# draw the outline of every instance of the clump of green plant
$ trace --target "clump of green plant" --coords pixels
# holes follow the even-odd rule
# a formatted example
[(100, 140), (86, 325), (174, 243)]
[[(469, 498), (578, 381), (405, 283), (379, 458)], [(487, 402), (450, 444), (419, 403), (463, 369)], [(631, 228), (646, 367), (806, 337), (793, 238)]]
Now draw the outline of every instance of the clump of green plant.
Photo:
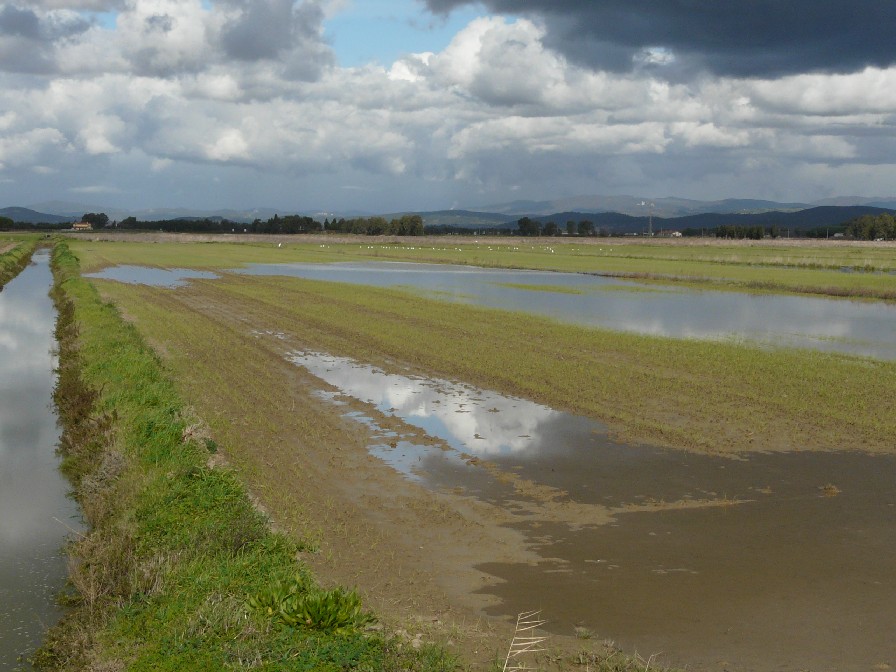
[(349, 591), (340, 587), (330, 590), (320, 590), (299, 573), (291, 582), (278, 581), (247, 599), (247, 607), (287, 626), (299, 627), (339, 634), (352, 633), (376, 620), (372, 614), (363, 611), (360, 598), (355, 591)]
[(8, 282), (18, 275), (28, 264), (35, 249), (37, 244), (37, 239), (26, 239), (7, 251), (0, 254), (0, 290)]

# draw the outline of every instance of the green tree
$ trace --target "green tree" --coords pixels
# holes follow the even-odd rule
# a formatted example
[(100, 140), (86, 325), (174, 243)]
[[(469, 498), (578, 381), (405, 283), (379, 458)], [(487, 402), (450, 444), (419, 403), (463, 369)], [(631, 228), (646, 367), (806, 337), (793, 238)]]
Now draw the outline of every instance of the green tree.
[(89, 223), (96, 228), (102, 228), (108, 225), (109, 219), (105, 213), (87, 213), (82, 216), (82, 221)]
[(527, 217), (522, 217), (517, 223), (520, 236), (531, 236), (529, 237), (539, 236), (541, 232), (541, 228), (538, 222)]

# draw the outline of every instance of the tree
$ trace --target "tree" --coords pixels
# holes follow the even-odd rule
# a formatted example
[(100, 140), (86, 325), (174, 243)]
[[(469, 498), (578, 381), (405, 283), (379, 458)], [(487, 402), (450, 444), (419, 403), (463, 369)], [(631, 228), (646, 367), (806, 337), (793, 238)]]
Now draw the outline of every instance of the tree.
[(555, 236), (559, 234), (559, 229), (557, 225), (552, 221), (550, 221), (545, 224), (543, 231), (544, 236)]
[(575, 222), (571, 220), (566, 222), (566, 230), (568, 235), (575, 235), (577, 230), (577, 226)]
[(88, 213), (83, 215), (82, 221), (89, 223), (96, 228), (103, 228), (108, 225), (109, 219), (105, 213)]
[(0, 217), (0, 229), (12, 229), (14, 225), (14, 221), (12, 219), (5, 217)]
[(885, 239), (883, 240), (896, 239), (896, 217), (889, 213), (883, 213), (877, 216), (869, 215), (864, 215), (849, 221), (846, 227), (846, 234), (856, 239), (869, 240)]
[(523, 236), (539, 236), (541, 232), (541, 228), (538, 222), (527, 217), (522, 217), (517, 223), (520, 235)]
[(593, 235), (594, 230), (594, 226), (593, 222), (587, 220), (583, 220), (578, 223), (578, 234), (581, 236), (588, 236)]

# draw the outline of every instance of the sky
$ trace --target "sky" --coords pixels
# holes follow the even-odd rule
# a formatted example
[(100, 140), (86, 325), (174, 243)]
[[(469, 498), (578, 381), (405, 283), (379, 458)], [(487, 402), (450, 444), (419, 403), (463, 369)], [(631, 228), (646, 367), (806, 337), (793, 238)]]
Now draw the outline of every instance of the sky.
[(173, 207), (203, 209), (271, 207), (300, 212), (387, 212), (480, 207), (517, 200), (544, 200), (590, 194), (703, 199), (750, 198), (804, 202), (841, 195), (886, 196), (896, 195), (896, 2), (887, 0), (484, 0), (21, 0), (0, 4), (0, 208), (63, 200), (119, 208)]

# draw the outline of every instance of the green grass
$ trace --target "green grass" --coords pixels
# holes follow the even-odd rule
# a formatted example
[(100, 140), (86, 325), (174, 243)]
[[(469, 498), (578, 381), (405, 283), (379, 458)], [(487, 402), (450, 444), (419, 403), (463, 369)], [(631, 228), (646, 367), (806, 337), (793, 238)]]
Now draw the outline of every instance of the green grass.
[(498, 286), (527, 291), (580, 295), (585, 294), (585, 290), (567, 287), (560, 285), (515, 283), (503, 282), (501, 283), (490, 283)]
[[(0, 237), (0, 250), (5, 250), (0, 256), (0, 288), (15, 277), (29, 262), (38, 242), (38, 238), (34, 236), (20, 236), (10, 237)], [(5, 249), (10, 245), (10, 249)]]
[[(209, 465), (209, 442), (196, 439), (189, 430), (192, 418), (160, 364), (134, 327), (123, 322), (115, 306), (101, 302), (93, 286), (79, 277), (77, 260), (63, 243), (55, 248), (56, 298), (60, 311), (60, 373), (55, 396), (62, 418), (65, 465), (90, 525), (90, 533), (72, 545), (73, 608), (34, 658), (39, 670), (223, 670), (227, 669), (306, 670), (456, 669), (457, 661), (430, 646), (420, 651), (399, 647), (393, 637), (366, 634), (356, 627), (317, 628), (285, 624), (248, 606), (250, 599), (276, 584), (309, 572), (295, 557), (303, 543), (269, 531), (266, 518), (252, 507), (244, 488), (231, 470)], [(304, 585), (310, 597), (321, 594), (309, 576)]]

